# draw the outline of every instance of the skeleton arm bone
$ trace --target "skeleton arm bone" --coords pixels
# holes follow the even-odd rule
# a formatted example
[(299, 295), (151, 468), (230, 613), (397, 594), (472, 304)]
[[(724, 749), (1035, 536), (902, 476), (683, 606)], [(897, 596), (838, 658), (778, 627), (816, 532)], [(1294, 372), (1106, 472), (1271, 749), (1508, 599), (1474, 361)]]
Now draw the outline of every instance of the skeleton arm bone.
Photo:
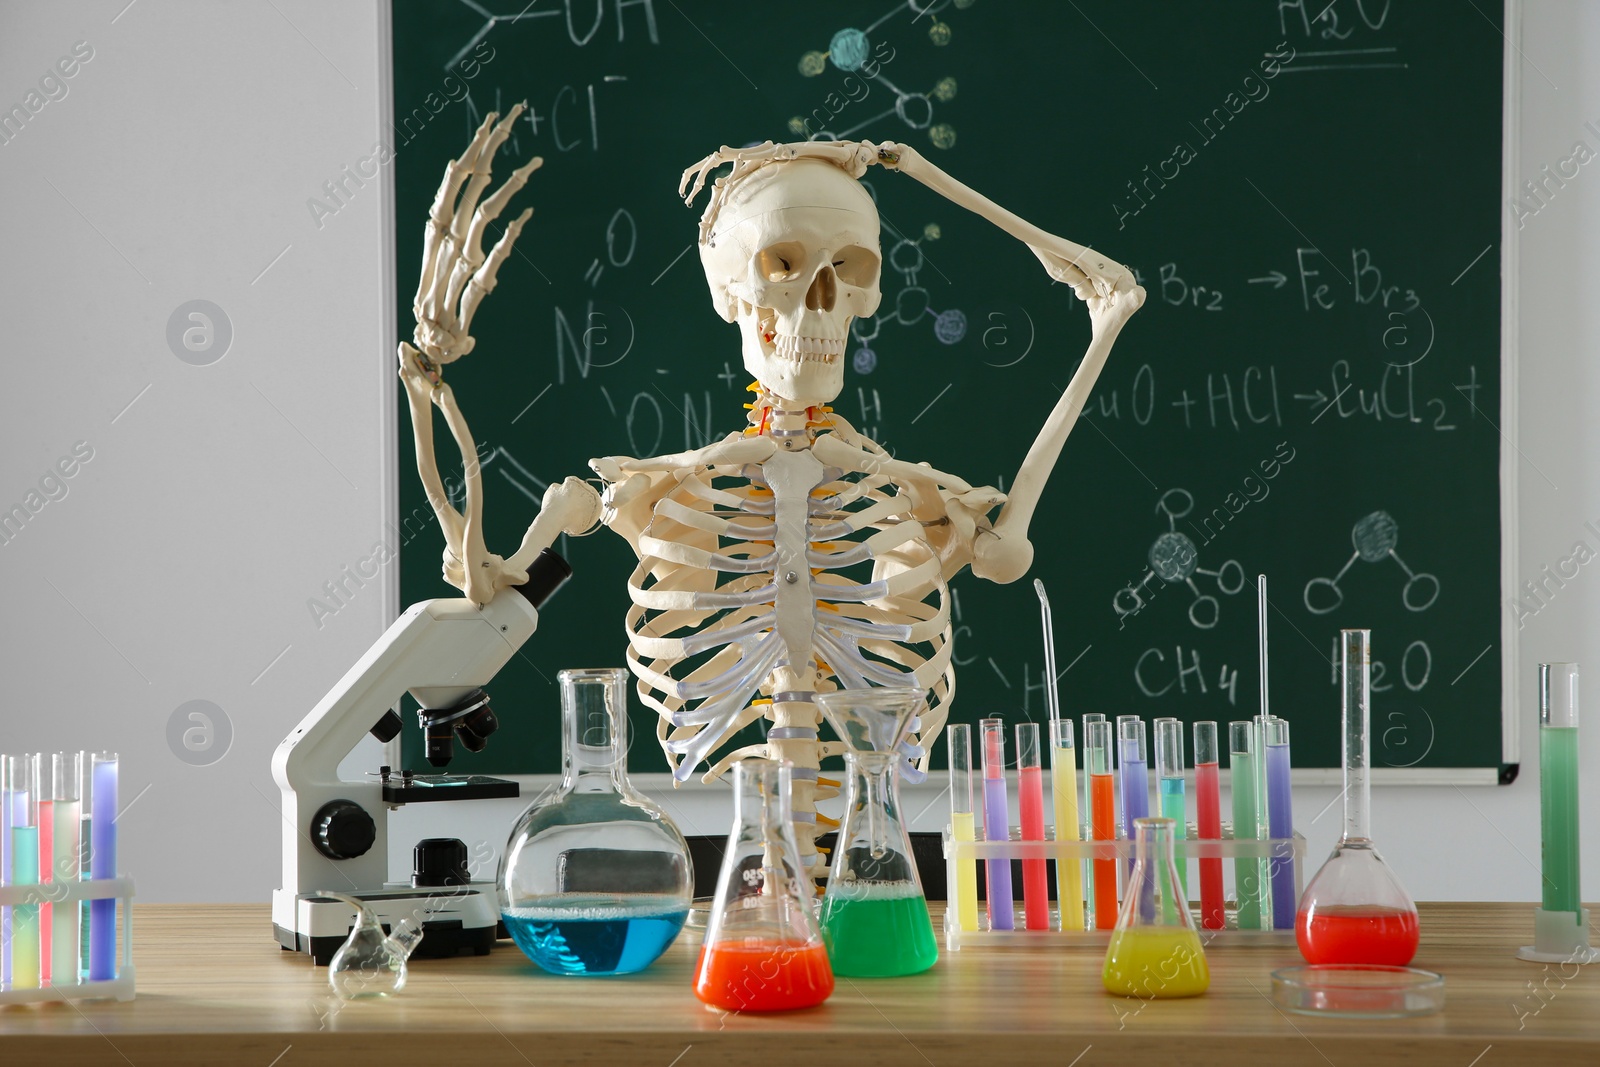
[(903, 171), (956, 203), (977, 213), (1026, 244), (1054, 279), (1071, 285), (1088, 306), (1092, 327), (1092, 340), (1081, 363), (1026, 456), (1005, 503), (992, 525), (977, 521), (971, 551), (974, 574), (1003, 584), (1020, 578), (1032, 563), (1033, 549), (1026, 532), (1046, 482), (1124, 323), (1143, 303), (1145, 294), (1128, 269), (1093, 250), (1045, 232), (962, 184), (907, 146), (887, 142), (877, 147), (883, 165)]
[[(955, 203), (974, 212), (1027, 245), (1054, 279), (1073, 286), (1081, 298), (1087, 300), (1092, 292), (1106, 298), (1113, 292), (1131, 293), (1138, 288), (1131, 270), (1100, 253), (1040, 229), (950, 176), (911, 147), (893, 142), (885, 142), (877, 146), (879, 161), (886, 167), (903, 172)], [(1087, 281), (1090, 292), (1083, 291)]]
[(445, 536), (447, 553), (457, 559), (461, 558), (464, 519), (450, 503), (440, 477), (434, 453), (432, 414), (429, 400), (436, 383), (425, 376), (424, 364), (417, 350), (403, 341), (399, 348), (402, 381), (406, 388), (413, 430), (417, 467), (429, 502)]
[[(1094, 326), (1093, 339), (1080, 365), (1040, 431), (1016, 475), (1006, 501), (990, 529), (994, 536), (980, 537), (974, 546), (973, 572), (979, 576), (1000, 583), (1012, 582), (1027, 572), (1035, 552), (1028, 538), (1029, 525), (1046, 483), (1104, 365), (1117, 334), (1144, 297), (1143, 289), (1137, 288), (1132, 293), (1114, 292), (1107, 297), (1091, 298), (1091, 316)], [(1094, 304), (1104, 302), (1099, 310)]]
[[(400, 345), (400, 372), (408, 394), (419, 474), (446, 539), (444, 577), (478, 604), (486, 603), (502, 588), (527, 581), (526, 566), (561, 533), (579, 533), (595, 525), (600, 515), (600, 497), (591, 487), (571, 477), (547, 490), (540, 513), (526, 531), (518, 552), (507, 560), (485, 550), (482, 526), (483, 492), (480, 463), (473, 437), (451, 389), (443, 382), (441, 367), (473, 351), (470, 324), (481, 302), (495, 287), (497, 274), (531, 214), (530, 208), (511, 221), (486, 256), (482, 247), (486, 227), (496, 219), (542, 161), (535, 157), (514, 172), (493, 194), (480, 200), (491, 182), (493, 159), (524, 107), (518, 103), (503, 117), (489, 113), (464, 154), (450, 163), (431, 208), (425, 233), (423, 262), (413, 308), (417, 323), (412, 344)], [(451, 505), (440, 478), (435, 455), (430, 401), (439, 407), (460, 452), (465, 486), (464, 514)]]

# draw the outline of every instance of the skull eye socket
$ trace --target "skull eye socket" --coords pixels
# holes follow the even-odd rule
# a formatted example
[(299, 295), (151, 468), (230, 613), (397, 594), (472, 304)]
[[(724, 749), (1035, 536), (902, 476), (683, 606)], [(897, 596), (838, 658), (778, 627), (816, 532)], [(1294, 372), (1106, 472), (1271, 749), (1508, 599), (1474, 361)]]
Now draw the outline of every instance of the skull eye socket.
[(840, 250), (834, 257), (832, 265), (839, 279), (847, 285), (859, 288), (870, 288), (878, 279), (881, 263), (879, 256), (864, 247), (852, 245)]
[(769, 246), (757, 252), (756, 265), (759, 274), (768, 282), (779, 282), (796, 280), (799, 275), (799, 269), (806, 257), (805, 249), (792, 241)]

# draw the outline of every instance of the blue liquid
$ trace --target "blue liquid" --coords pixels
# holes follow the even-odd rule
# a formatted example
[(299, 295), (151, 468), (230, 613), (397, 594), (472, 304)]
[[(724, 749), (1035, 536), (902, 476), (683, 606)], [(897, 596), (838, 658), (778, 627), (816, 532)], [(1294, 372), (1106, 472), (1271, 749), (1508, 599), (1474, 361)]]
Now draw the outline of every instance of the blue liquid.
[[(1290, 753), (1288, 744), (1270, 744), (1265, 747), (1268, 794), (1268, 810), (1269, 832), (1273, 838), (1286, 839), (1293, 836), (1290, 776)], [(1278, 929), (1294, 929), (1297, 900), (1292, 845), (1278, 847), (1273, 859), (1269, 860), (1273, 928)]]
[[(108, 759), (92, 759), (92, 785), (91, 802), (92, 830), (91, 872), (95, 880), (116, 878), (118, 760), (114, 756)], [(117, 903), (115, 899), (90, 900), (90, 939), (89, 976), (92, 981), (117, 978), (116, 960)]]
[[(991, 930), (1014, 930), (1014, 908), (1010, 859), (986, 860), (986, 901)], [(991, 778), (986, 775), (984, 780), (985, 802), (984, 809), (985, 841), (1010, 841), (1009, 812), (1005, 778)]]
[(687, 919), (688, 907), (674, 897), (647, 898), (644, 902), (618, 903), (615, 898), (566, 898), (560, 902), (505, 910), (501, 916), (513, 940), (529, 959), (549, 973), (569, 975), (610, 975), (634, 973), (654, 962), (671, 945)]
[[(1121, 743), (1121, 756), (1119, 767), (1121, 773), (1123, 829), (1124, 837), (1131, 841), (1136, 838), (1135, 819), (1149, 817), (1148, 762), (1139, 757), (1139, 747), (1137, 742), (1124, 739)], [(1130, 857), (1128, 864), (1130, 877), (1134, 860)]]

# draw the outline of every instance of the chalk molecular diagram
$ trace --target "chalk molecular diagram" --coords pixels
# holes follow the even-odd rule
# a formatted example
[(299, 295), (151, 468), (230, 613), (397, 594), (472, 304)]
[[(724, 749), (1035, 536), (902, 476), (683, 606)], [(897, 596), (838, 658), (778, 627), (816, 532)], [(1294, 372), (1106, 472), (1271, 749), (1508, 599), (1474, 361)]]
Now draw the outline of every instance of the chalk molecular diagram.
[[(823, 74), (829, 64), (848, 75), (863, 70), (869, 82), (880, 84), (895, 95), (894, 103), (889, 109), (867, 116), (854, 115), (852, 105), (870, 95), (870, 88), (860, 95), (831, 93), (822, 107), (808, 116), (794, 116), (789, 123), (790, 132), (818, 140), (846, 140), (872, 123), (893, 116), (911, 130), (926, 130), (931, 144), (940, 149), (952, 148), (957, 137), (954, 127), (947, 123), (934, 124), (934, 101), (947, 102), (955, 97), (957, 89), (955, 78), (943, 77), (927, 92), (905, 92), (882, 72), (893, 61), (895, 49), (875, 49), (869, 35), (899, 14), (909, 14), (915, 24), (928, 15), (927, 33), (934, 46), (947, 46), (954, 36), (950, 25), (940, 20), (936, 13), (947, 7), (968, 8), (975, 0), (903, 0), (864, 29), (849, 27), (838, 30), (831, 38), (827, 51), (807, 51), (798, 62), (799, 73), (808, 78)], [(847, 128), (836, 128), (847, 113), (852, 124)]]
[[(1155, 509), (1166, 514), (1169, 521), (1169, 530), (1159, 535), (1152, 544), (1148, 553), (1149, 568), (1140, 580), (1117, 591), (1113, 598), (1113, 607), (1119, 619), (1138, 613), (1155, 594), (1146, 595), (1151, 581), (1157, 577), (1169, 584), (1186, 584), (1194, 596), (1188, 610), (1189, 621), (1198, 629), (1212, 629), (1220, 620), (1220, 601), (1214, 596), (1202, 593), (1195, 579), (1195, 574), (1215, 579), (1217, 591), (1225, 595), (1236, 595), (1244, 589), (1246, 582), (1244, 569), (1237, 560), (1229, 559), (1212, 571), (1199, 566), (1198, 550), (1191, 538), (1176, 530), (1176, 521), (1193, 510), (1193, 497), (1187, 490), (1176, 488), (1163, 493)], [(1173, 511), (1170, 501), (1180, 497), (1186, 501), (1181, 510)]]
[[(1402, 603), (1411, 612), (1425, 611), (1437, 600), (1441, 585), (1433, 574), (1413, 572), (1395, 552), (1398, 536), (1398, 524), (1386, 511), (1378, 510), (1360, 519), (1352, 528), (1351, 536), (1354, 552), (1333, 578), (1314, 577), (1306, 584), (1303, 595), (1305, 606), (1310, 613), (1320, 615), (1332, 612), (1342, 604), (1344, 594), (1339, 583), (1357, 559), (1370, 563), (1382, 562), (1386, 558), (1393, 558), (1408, 577), (1402, 589)], [(1324, 587), (1332, 593), (1332, 601), (1325, 600)]]
[(886, 262), (900, 277), (900, 287), (894, 299), (894, 311), (889, 315), (882, 310), (870, 319), (855, 319), (851, 325), (851, 333), (857, 345), (852, 357), (852, 366), (858, 374), (869, 374), (877, 367), (878, 357), (871, 344), (877, 337), (884, 321), (910, 326), (932, 316), (934, 337), (943, 344), (954, 345), (966, 336), (968, 325), (967, 315), (959, 309), (936, 311), (930, 307), (928, 290), (918, 284), (918, 275), (926, 261), (920, 246), (923, 241), (937, 241), (941, 231), (937, 225), (930, 223), (924, 228), (922, 236), (915, 241), (902, 237), (889, 249)]

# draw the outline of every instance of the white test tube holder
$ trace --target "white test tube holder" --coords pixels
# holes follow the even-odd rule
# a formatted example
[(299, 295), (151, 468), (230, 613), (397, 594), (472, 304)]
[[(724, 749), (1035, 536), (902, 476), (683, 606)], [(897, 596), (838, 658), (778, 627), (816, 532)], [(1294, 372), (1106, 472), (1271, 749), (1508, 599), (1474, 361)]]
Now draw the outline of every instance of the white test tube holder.
[(117, 901), (117, 917), (120, 933), (120, 946), (114, 978), (97, 980), (85, 978), (75, 984), (50, 984), (37, 987), (0, 989), (0, 1005), (98, 999), (133, 1000), (135, 995), (135, 973), (132, 954), (132, 903), (134, 884), (132, 878), (122, 877), (0, 887), (0, 905), (9, 907), (46, 904), (56, 907), (86, 901), (110, 899)]
[[(1125, 872), (1134, 854), (1135, 841), (1123, 837), (1112, 840), (1046, 840), (967, 841), (955, 840), (948, 825), (942, 834), (949, 894), (956, 891), (959, 864), (992, 860), (1054, 860), (1058, 862), (1117, 860), (1119, 872)], [(957, 903), (952, 897), (944, 914), (944, 931), (947, 950), (958, 951), (964, 946), (1049, 947), (1089, 946), (1103, 948), (1109, 945), (1111, 929), (1061, 930), (1058, 902), (1051, 904), (1048, 930), (989, 930), (986, 911), (980, 904), (977, 930), (961, 928)], [(1224, 824), (1224, 838), (1199, 839), (1192, 824), (1181, 844), (1184, 862), (1251, 858), (1278, 859), (1287, 850), (1293, 856), (1296, 901), (1303, 894), (1306, 841), (1297, 831), (1291, 839), (1234, 839), (1229, 825)], [(1199, 903), (1190, 902), (1194, 925), (1207, 948), (1223, 945), (1293, 946), (1296, 942), (1293, 924), (1285, 929), (1248, 930), (1236, 928), (1236, 902), (1225, 903), (1225, 928), (1211, 929), (1202, 927)], [(1092, 920), (1094, 899), (1085, 900), (1085, 916)], [(1192, 869), (1188, 885), (1192, 893), (1200, 883)], [(1084, 877), (1086, 893), (1091, 879)]]

